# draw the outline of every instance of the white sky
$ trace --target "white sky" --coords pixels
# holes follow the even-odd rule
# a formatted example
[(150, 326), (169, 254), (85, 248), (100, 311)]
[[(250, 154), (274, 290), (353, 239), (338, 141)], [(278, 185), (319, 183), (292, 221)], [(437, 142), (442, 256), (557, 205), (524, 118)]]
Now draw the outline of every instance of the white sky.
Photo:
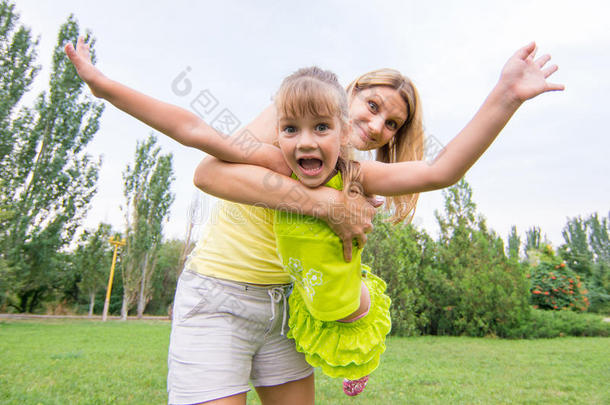
[[(45, 88), (58, 29), (70, 13), (74, 13), (82, 29), (90, 29), (97, 40), (98, 67), (108, 76), (152, 96), (186, 108), (199, 91), (207, 89), (219, 100), (221, 108), (227, 107), (245, 124), (265, 107), (284, 76), (301, 67), (315, 64), (336, 72), (345, 85), (359, 74), (376, 68), (392, 67), (411, 77), (422, 95), (426, 131), (445, 144), (469, 121), (495, 83), (505, 61), (516, 49), (535, 39), (542, 53), (550, 52), (560, 68), (552, 81), (567, 84), (566, 92), (543, 95), (524, 104), (492, 146), (465, 177), (471, 185), (478, 210), (487, 218), (488, 225), (505, 239), (513, 223), (522, 236), (527, 228), (537, 224), (555, 245), (562, 243), (561, 230), (567, 218), (597, 212), (606, 216), (610, 208), (610, 141), (605, 121), (610, 117), (606, 96), (610, 93), (610, 32), (607, 21), (610, 3), (599, 1), (521, 1), (505, 2), (473, 1), (330, 1), (254, 1), (201, 2), (191, 1), (49, 1), (19, 0), (16, 5), (22, 21), (40, 36), (39, 63), (44, 66), (33, 89)], [(101, 122), (101, 128), (88, 149), (92, 155), (103, 155), (104, 161), (97, 194), (86, 224), (92, 228), (103, 220), (122, 230), (124, 221), (120, 207), (123, 203), (121, 173), (134, 158), (136, 141), (145, 139), (152, 130), (108, 104)], [(183, 238), (187, 220), (186, 211), (196, 191), (192, 183), (193, 170), (204, 154), (183, 147), (158, 134), (164, 152), (173, 152), (176, 180), (172, 188), (176, 196), (165, 236)], [(415, 222), (436, 236), (435, 209), (443, 210), (442, 193), (438, 191), (421, 195)], [(193, 92), (181, 98), (171, 91), (171, 81), (188, 65)]]

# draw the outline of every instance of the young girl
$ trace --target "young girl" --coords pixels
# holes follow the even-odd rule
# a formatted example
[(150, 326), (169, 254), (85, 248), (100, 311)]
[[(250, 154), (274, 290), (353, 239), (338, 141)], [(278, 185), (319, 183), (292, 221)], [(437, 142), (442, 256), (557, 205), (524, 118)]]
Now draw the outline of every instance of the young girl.
[[(344, 390), (348, 395), (356, 395), (364, 389), (370, 373), (378, 366), (381, 353), (385, 350), (385, 338), (391, 327), (389, 310), (390, 300), (384, 293), (385, 283), (361, 266), (359, 249), (352, 262), (346, 263), (343, 258), (341, 241), (324, 221), (276, 210), (274, 225), (278, 251), (283, 265), (296, 285), (289, 299), (290, 316), (288, 336), (294, 338), (297, 349), (304, 354), (311, 365), (319, 367), (331, 377), (345, 377)], [(307, 186), (313, 188), (323, 185), (348, 192), (367, 193), (357, 181), (361, 175), (358, 163), (345, 159), (348, 155), (346, 148), (349, 131), (347, 95), (333, 73), (314, 68), (300, 70), (285, 79), (275, 98), (279, 122), (278, 142), (282, 154), (293, 175)]]

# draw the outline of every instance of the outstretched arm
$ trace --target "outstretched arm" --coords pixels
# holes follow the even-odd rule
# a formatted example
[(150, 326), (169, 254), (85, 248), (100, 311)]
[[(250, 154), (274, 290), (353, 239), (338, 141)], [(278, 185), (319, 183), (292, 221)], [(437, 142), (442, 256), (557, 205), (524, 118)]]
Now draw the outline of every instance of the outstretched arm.
[(157, 100), (110, 79), (104, 75), (92, 64), (88, 44), (80, 37), (75, 48), (70, 42), (66, 45), (65, 52), (75, 67), (79, 75), (91, 90), (94, 96), (102, 98), (108, 101), (118, 108), (157, 130), (186, 146), (196, 148), (226, 161), (255, 164), (273, 168), (272, 161), (268, 158), (273, 151), (269, 152), (273, 146), (260, 144), (253, 153), (252, 148), (243, 148), (232, 138), (218, 132), (194, 114), (182, 108)]
[(518, 50), (505, 64), (499, 81), (476, 114), (466, 126), (444, 149), (432, 164), (424, 162), (404, 162), (392, 164), (386, 164), (378, 162), (362, 162), (363, 180), (363, 188), (367, 193), (385, 195), (396, 195), (427, 191), (447, 187), (457, 182), (486, 150), (522, 103), (545, 92), (565, 89), (563, 85), (547, 82), (547, 78), (557, 70), (557, 65), (544, 66), (550, 61), (550, 55), (544, 55), (535, 60), (536, 47), (534, 42)]

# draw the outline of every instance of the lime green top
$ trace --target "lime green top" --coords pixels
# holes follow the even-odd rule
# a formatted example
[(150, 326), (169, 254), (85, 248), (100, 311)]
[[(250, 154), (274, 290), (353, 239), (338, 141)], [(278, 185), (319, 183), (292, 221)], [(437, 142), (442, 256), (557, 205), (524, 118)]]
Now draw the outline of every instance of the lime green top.
[[(361, 250), (355, 246), (352, 261), (348, 263), (344, 261), (342, 244), (340, 239), (324, 221), (309, 216), (276, 211), (274, 225), (278, 253), (284, 269), (288, 272), (302, 296), (307, 308), (315, 318), (324, 321), (334, 321), (344, 318), (357, 310), (360, 304), (361, 280)], [(342, 179), (339, 172), (325, 185), (338, 190), (342, 190)]]

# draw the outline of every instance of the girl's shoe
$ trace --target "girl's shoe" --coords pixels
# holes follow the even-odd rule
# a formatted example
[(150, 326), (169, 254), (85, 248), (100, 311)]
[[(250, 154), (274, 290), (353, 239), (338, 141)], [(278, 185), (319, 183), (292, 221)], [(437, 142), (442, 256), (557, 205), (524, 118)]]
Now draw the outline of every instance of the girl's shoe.
[(344, 393), (350, 396), (355, 396), (359, 394), (363, 391), (366, 386), (369, 379), (368, 375), (356, 380), (352, 380), (344, 379), (343, 383), (343, 387)]

